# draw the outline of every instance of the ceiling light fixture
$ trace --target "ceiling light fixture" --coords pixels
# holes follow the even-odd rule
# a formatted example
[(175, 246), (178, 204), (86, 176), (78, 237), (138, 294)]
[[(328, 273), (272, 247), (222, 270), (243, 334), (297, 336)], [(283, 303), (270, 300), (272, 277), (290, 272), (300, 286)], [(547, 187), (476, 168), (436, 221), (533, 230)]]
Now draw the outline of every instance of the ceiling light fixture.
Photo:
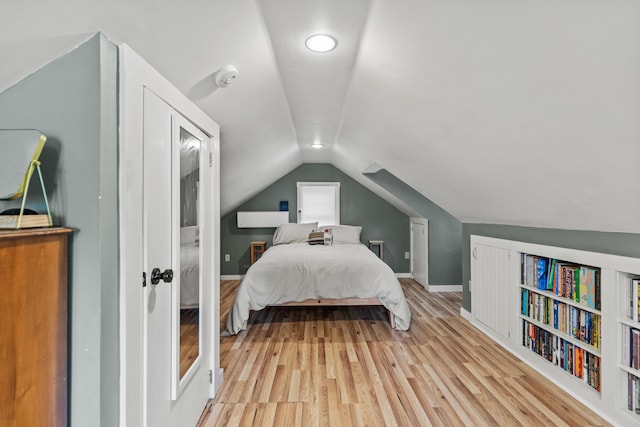
[(319, 149), (324, 147), (324, 145), (322, 143), (318, 142), (313, 142), (315, 143), (311, 144), (311, 147), (315, 149)]
[(337, 45), (336, 39), (331, 36), (324, 34), (316, 34), (307, 38), (305, 42), (306, 47), (312, 51), (320, 53), (328, 52), (334, 49)]

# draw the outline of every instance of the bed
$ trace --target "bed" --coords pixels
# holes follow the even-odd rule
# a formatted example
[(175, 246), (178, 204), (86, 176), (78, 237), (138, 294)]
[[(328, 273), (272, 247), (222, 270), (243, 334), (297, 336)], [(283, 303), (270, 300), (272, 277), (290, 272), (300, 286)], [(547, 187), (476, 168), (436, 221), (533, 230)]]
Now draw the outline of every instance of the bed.
[(180, 305), (181, 309), (194, 308), (199, 307), (199, 272), (200, 258), (199, 235), (197, 226), (181, 227), (180, 264)]
[(311, 245), (307, 242), (309, 233), (318, 225), (314, 224), (285, 224), (277, 229), (274, 235), (274, 245), (267, 250), (258, 261), (249, 268), (239, 287), (227, 319), (225, 335), (234, 335), (246, 328), (251, 310), (261, 310), (267, 306), (294, 305), (381, 305), (388, 309), (393, 328), (400, 330), (409, 330), (411, 314), (400, 284), (391, 268), (360, 242), (360, 226), (331, 226), (333, 244)]

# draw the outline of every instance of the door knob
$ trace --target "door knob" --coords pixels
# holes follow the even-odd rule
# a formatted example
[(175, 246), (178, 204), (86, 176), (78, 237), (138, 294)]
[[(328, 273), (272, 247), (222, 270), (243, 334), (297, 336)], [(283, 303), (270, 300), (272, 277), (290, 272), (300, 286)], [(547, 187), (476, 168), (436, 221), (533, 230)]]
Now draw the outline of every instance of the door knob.
[(174, 274), (172, 269), (167, 269), (163, 272), (158, 268), (154, 268), (151, 273), (151, 282), (153, 285), (157, 285), (162, 279), (165, 283), (170, 283), (173, 279), (173, 274)]

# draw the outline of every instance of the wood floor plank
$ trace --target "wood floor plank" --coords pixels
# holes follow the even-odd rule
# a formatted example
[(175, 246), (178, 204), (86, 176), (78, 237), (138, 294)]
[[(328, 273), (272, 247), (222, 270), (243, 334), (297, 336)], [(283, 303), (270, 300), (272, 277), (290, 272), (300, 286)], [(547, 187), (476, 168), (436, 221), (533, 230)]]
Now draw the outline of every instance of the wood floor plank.
[[(209, 404), (198, 426), (395, 426), (441, 426), (498, 425), (502, 426), (579, 425), (604, 426), (608, 424), (474, 327), (460, 316), (461, 292), (430, 293), (411, 279), (400, 279), (412, 312), (411, 330), (403, 332), (390, 329), (386, 315), (379, 307), (269, 307), (259, 312), (252, 312), (246, 329), (235, 336), (221, 338), (221, 359), (225, 379), (215, 400)], [(221, 318), (223, 324), (240, 281), (224, 281), (221, 285)]]

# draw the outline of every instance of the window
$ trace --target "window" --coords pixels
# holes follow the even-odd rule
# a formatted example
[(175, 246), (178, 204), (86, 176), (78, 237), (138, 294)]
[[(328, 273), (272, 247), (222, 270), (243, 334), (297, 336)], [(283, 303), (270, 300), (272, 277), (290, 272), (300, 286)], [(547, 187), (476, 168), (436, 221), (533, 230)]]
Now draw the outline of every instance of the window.
[(300, 223), (318, 222), (319, 227), (330, 225), (336, 225), (340, 224), (340, 182), (297, 182), (297, 199), (298, 215), (297, 222)]

